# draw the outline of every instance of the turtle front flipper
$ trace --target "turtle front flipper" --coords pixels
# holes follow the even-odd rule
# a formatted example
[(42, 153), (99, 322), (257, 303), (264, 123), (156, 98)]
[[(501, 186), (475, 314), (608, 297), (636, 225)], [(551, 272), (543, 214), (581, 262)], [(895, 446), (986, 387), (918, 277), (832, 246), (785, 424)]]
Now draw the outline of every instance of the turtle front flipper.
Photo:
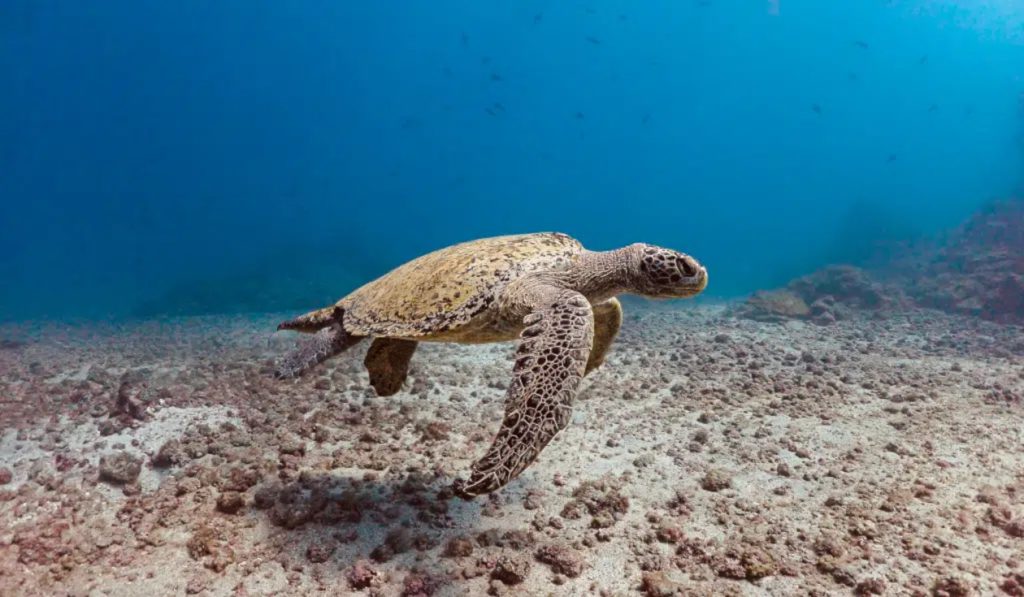
[(580, 293), (555, 287), (545, 286), (532, 289), (526, 297), (515, 297), (515, 301), (524, 300), (534, 308), (523, 320), (525, 326), (516, 355), (513, 378), (506, 395), (506, 409), (501, 428), (487, 453), (473, 464), (469, 481), (458, 480), (453, 488), (458, 496), (467, 499), (499, 489), (526, 469), (559, 431), (566, 427), (571, 418), (572, 404), (583, 378), (594, 336), (594, 318), (590, 303)]
[(399, 391), (407, 376), (410, 360), (418, 344), (416, 341), (393, 338), (375, 338), (367, 352), (364, 362), (369, 375), (370, 383), (379, 396), (391, 396)]
[(593, 346), (586, 367), (586, 375), (602, 365), (614, 339), (617, 335), (622, 323), (623, 315), (620, 303), (615, 297), (594, 306), (594, 337)]
[(297, 347), (283, 358), (275, 372), (275, 377), (279, 379), (293, 378), (298, 376), (319, 364), (351, 347), (362, 340), (362, 336), (354, 336), (347, 333), (340, 323), (336, 322), (318, 331), (309, 338), (302, 340)]

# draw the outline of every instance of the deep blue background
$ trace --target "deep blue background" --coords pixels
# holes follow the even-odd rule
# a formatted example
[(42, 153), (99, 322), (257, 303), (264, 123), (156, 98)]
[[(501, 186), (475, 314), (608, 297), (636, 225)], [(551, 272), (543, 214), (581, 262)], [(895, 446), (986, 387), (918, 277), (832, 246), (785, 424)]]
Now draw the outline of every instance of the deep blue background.
[[(709, 266), (713, 295), (729, 296), (772, 285), (831, 260), (856, 258), (864, 241), (889, 235), (929, 233), (955, 224), (983, 202), (1018, 192), (1024, 172), (1020, 135), (1024, 132), (1024, 3), (1013, 0), (968, 3), (876, 0), (532, 1), (217, 2), (4, 0), (0, 13), (0, 318), (121, 314), (183, 282), (227, 278), (241, 269), (261, 271), (271, 284), (295, 257), (333, 247), (332, 259), (366, 277), (435, 247), (478, 236), (551, 229), (572, 233), (593, 249), (644, 240), (689, 251)], [(354, 282), (338, 281), (338, 297)]]

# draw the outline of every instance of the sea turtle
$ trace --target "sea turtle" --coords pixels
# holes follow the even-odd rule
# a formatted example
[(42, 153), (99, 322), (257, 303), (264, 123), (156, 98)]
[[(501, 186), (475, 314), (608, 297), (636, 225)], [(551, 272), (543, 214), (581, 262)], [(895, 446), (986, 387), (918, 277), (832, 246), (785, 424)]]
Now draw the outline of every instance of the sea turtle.
[(473, 464), (469, 479), (454, 483), (455, 494), (466, 499), (496, 490), (521, 473), (571, 418), (571, 405), (584, 376), (602, 364), (622, 322), (622, 311), (616, 295), (628, 293), (658, 298), (684, 298), (699, 294), (707, 284), (707, 271), (692, 257), (672, 250), (639, 243), (605, 253), (586, 250), (580, 242), (562, 233), (538, 233), (487, 238), (458, 244), (421, 256), (362, 286), (334, 304), (280, 324), (277, 328), (315, 334), (283, 359), (274, 374), (279, 378), (292, 378), (367, 338), (373, 338), (364, 361), (371, 385), (381, 397), (397, 393), (406, 377), (409, 363), (418, 342), (486, 343), (522, 339), (516, 351), (513, 377), (505, 396), (505, 415), (500, 429), (487, 453)]

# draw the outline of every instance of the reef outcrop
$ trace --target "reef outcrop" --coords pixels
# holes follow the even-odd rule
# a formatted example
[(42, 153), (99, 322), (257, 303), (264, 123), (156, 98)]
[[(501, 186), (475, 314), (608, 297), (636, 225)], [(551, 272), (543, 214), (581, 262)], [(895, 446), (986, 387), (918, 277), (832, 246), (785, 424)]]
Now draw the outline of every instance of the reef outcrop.
[(853, 312), (865, 310), (878, 311), (897, 309), (907, 304), (907, 299), (899, 288), (882, 284), (861, 268), (848, 265), (832, 265), (794, 280), (782, 289), (757, 292), (736, 310), (737, 316), (760, 321), (780, 321), (788, 319), (808, 319), (817, 323), (826, 324), (849, 317)]
[(918, 274), (908, 281), (908, 292), (920, 306), (934, 308), (949, 312), (973, 315), (1002, 323), (1024, 323), (1024, 200), (1014, 200), (996, 204), (977, 214), (951, 234), (947, 242), (929, 259), (922, 263)]
[(951, 313), (975, 316), (1000, 323), (1024, 324), (1024, 200), (1011, 200), (993, 204), (947, 235), (943, 241), (914, 249), (893, 250), (891, 261), (874, 266), (869, 270), (849, 265), (832, 265), (792, 281), (783, 289), (756, 292), (733, 311), (736, 316), (763, 321), (781, 321), (789, 319), (805, 319), (824, 324), (846, 318), (857, 312), (883, 313), (913, 307), (931, 308)]

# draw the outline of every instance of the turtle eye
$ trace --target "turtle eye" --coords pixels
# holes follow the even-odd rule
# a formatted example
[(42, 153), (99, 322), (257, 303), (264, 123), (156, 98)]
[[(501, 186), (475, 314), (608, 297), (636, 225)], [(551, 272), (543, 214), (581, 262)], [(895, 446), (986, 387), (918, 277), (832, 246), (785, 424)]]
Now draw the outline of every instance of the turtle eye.
[(683, 272), (684, 276), (689, 277), (694, 277), (697, 273), (697, 268), (693, 260), (685, 256), (677, 256), (677, 263), (679, 270)]

